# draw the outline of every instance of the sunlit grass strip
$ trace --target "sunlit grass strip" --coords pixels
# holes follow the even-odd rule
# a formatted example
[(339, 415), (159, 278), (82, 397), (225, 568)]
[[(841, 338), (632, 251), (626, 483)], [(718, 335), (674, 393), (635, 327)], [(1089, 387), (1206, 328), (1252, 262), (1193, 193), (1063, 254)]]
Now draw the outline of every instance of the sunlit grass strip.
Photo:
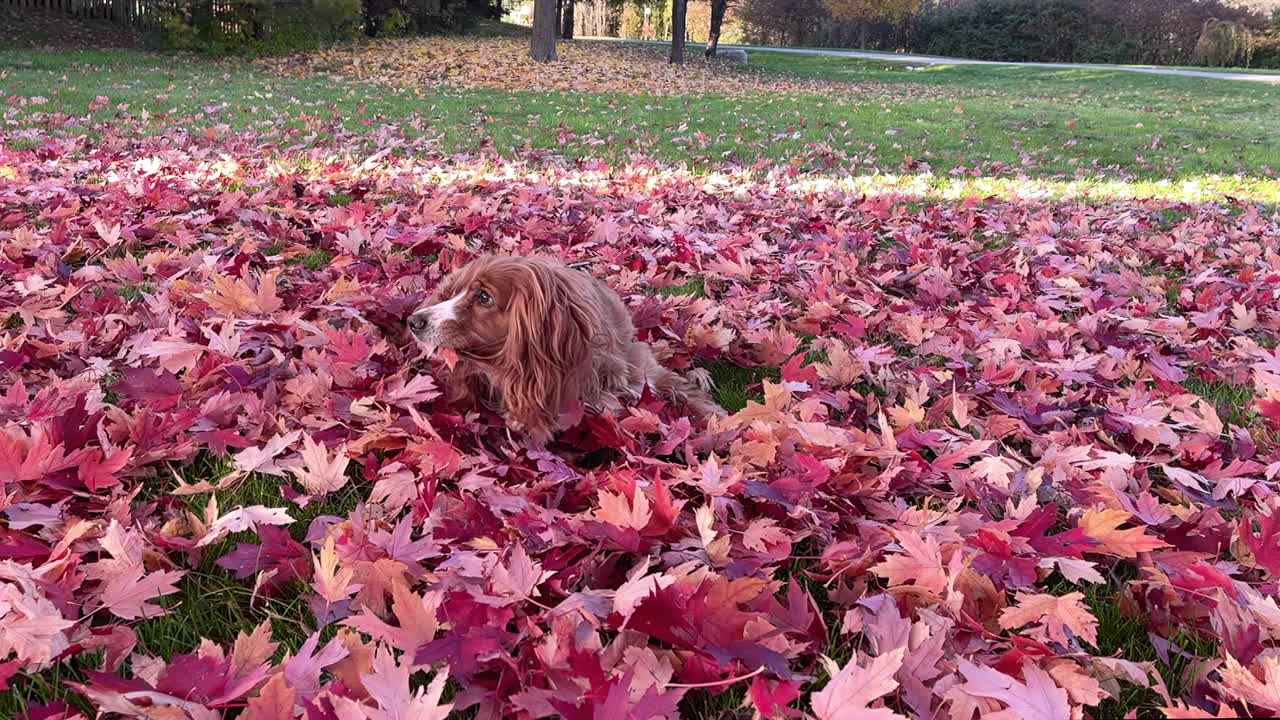
[(930, 174), (882, 175), (856, 175), (834, 178), (805, 178), (794, 183), (797, 188), (813, 191), (838, 189), (871, 195), (888, 194), (939, 200), (993, 197), (1012, 200), (1085, 200), (1089, 201), (1154, 200), (1194, 203), (1218, 202), (1229, 199), (1268, 204), (1280, 204), (1280, 180), (1245, 176), (1203, 175), (1180, 179), (1126, 181), (1113, 179), (1059, 180), (1018, 177), (954, 177)]
[[(1280, 179), (1253, 176), (1204, 174), (1184, 178), (1155, 180), (1096, 178), (1083, 180), (906, 173), (835, 174), (821, 173), (792, 174), (786, 165), (752, 169), (735, 167), (704, 173), (686, 166), (644, 160), (630, 164), (536, 162), (464, 155), (442, 156), (371, 154), (351, 149), (309, 148), (253, 159), (225, 156), (192, 164), (181, 175), (191, 182), (235, 183), (238, 178), (252, 178), (259, 163), (266, 163), (264, 178), (275, 179), (284, 176), (334, 183), (348, 177), (353, 182), (375, 176), (394, 181), (404, 192), (439, 184), (514, 181), (615, 192), (620, 185), (632, 190), (649, 190), (675, 182), (695, 182), (710, 191), (729, 193), (753, 192), (840, 193), (944, 202), (986, 198), (1022, 202), (1082, 201), (1086, 202), (1157, 201), (1176, 203), (1210, 203), (1230, 201), (1280, 206)], [(134, 158), (125, 166), (116, 165), (97, 168), (108, 182), (135, 172), (165, 175), (173, 165), (159, 155)], [(17, 164), (0, 164), (0, 180), (19, 182), (24, 172)]]

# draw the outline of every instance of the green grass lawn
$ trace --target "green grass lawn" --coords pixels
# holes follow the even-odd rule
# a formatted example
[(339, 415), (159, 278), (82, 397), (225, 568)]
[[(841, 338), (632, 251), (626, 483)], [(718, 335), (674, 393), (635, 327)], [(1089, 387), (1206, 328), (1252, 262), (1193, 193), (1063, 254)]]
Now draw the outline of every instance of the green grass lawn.
[[(802, 76), (967, 88), (992, 92), (991, 102), (958, 102), (967, 115), (976, 114), (989, 122), (979, 124), (1015, 140), (1014, 126), (1031, 122), (1028, 133), (1035, 133), (1040, 144), (1075, 140), (1088, 149), (1088, 156), (1131, 167), (1138, 156), (1176, 168), (1174, 172), (1220, 171), (1235, 164), (1241, 172), (1274, 175), (1280, 168), (1280, 123), (1274, 115), (1280, 104), (1280, 87), (1237, 81), (1151, 75), (1093, 68), (1077, 69), (966, 65), (938, 65), (922, 67), (864, 59), (754, 52), (751, 61), (764, 69)], [(1135, 174), (1170, 176), (1166, 173), (1138, 170)], [(1075, 120), (1075, 128), (1066, 127), (1066, 120)]]
[[(917, 174), (927, 165), (939, 179), (952, 172), (979, 176), (1020, 174), (1047, 180), (1184, 180), (1214, 174), (1237, 176), (1209, 181), (1224, 191), (1272, 195), (1280, 160), (1280, 88), (1217, 80), (1149, 76), (1118, 71), (1034, 69), (993, 66), (934, 66), (920, 71), (878, 61), (760, 52), (752, 53), (753, 72), (890, 84), (903, 90), (903, 97), (862, 97), (853, 84), (847, 97), (782, 98), (656, 97), (500, 91), (386, 88), (326, 77), (291, 79), (268, 74), (241, 61), (215, 61), (124, 51), (0, 50), (0, 91), (6, 96), (45, 97), (48, 103), (9, 109), (12, 122), (30, 125), (33, 113), (65, 112), (104, 121), (147, 114), (146, 126), (223, 124), (256, 128), (270, 136), (337, 118), (350, 128), (363, 130), (417, 117), (421, 132), (438, 138), (443, 151), (467, 151), (485, 144), (505, 153), (524, 147), (551, 149), (572, 156), (623, 160), (635, 153), (705, 169), (728, 160), (794, 162), (805, 168)], [(912, 88), (944, 89), (948, 96), (911, 98)], [(87, 108), (100, 95), (110, 102), (94, 112)], [(79, 125), (64, 128), (68, 133), (89, 131)]]
[[(814, 46), (786, 46), (786, 50), (826, 50), (840, 52), (854, 52), (878, 56), (890, 61), (911, 64), (907, 57), (922, 57), (959, 60), (963, 58), (936, 55), (926, 52), (902, 52), (872, 49), (864, 49), (844, 47)], [(1086, 63), (1092, 65), (1108, 67), (1177, 69), (1225, 73), (1233, 73), (1267, 75), (1280, 75), (1280, 69), (1265, 68), (1212, 67), (1188, 65), (1160, 65), (1138, 64), (1096, 63)], [(749, 44), (725, 43), (719, 46), (726, 49), (742, 47), (747, 48), (754, 47)], [(688, 43), (687, 47), (699, 50), (705, 48), (705, 43)], [(768, 52), (775, 49), (782, 51), (782, 47), (772, 45), (754, 52)], [(1001, 63), (1013, 63), (1018, 61), (983, 60), (980, 62)], [(661, 44), (651, 41), (622, 41)], [(1064, 64), (1056, 61), (1043, 61), (1048, 64)]]

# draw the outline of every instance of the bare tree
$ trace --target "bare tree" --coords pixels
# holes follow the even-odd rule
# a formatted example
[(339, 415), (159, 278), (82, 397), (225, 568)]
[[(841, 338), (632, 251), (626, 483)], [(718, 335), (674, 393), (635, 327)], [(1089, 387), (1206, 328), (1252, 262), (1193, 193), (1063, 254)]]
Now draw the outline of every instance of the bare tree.
[(718, 44), (724, 19), (726, 14), (729, 0), (711, 0), (710, 22), (708, 40), (704, 53), (706, 58), (712, 58), (716, 56), (718, 49)]
[(530, 55), (533, 60), (540, 62), (549, 62), (557, 60), (556, 47), (556, 40), (557, 0), (535, 0), (534, 6), (533, 21)]
[(684, 56), (686, 33), (687, 0), (672, 0), (671, 16), (672, 30), (672, 39), (670, 57), (670, 62), (674, 64), (683, 64)]

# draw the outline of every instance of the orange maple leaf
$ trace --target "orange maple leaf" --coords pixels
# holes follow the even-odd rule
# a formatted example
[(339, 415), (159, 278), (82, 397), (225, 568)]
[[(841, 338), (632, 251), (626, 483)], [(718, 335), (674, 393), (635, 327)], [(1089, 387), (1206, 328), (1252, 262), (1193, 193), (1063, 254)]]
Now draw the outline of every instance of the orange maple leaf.
[(1086, 511), (1079, 521), (1079, 526), (1086, 536), (1099, 543), (1101, 547), (1097, 552), (1128, 558), (1135, 558), (1139, 553), (1170, 546), (1165, 541), (1145, 534), (1145, 528), (1118, 529), (1132, 516), (1128, 512), (1118, 509), (1091, 509)]

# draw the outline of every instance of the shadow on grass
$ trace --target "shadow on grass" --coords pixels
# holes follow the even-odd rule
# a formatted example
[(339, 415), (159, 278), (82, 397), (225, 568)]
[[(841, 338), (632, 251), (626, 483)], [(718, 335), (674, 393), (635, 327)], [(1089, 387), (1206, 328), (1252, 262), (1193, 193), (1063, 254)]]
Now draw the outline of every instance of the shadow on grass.
[(762, 383), (766, 379), (776, 382), (780, 381), (781, 375), (778, 368), (760, 367), (748, 368), (725, 362), (715, 362), (703, 366), (711, 375), (714, 385), (712, 389), (713, 395), (723, 408), (730, 412), (736, 412), (745, 408), (748, 400), (764, 402)]
[(1256, 396), (1254, 388), (1247, 385), (1234, 385), (1226, 382), (1208, 381), (1197, 378), (1192, 378), (1183, 383), (1188, 391), (1197, 395), (1213, 404), (1219, 416), (1224, 422), (1241, 427), (1249, 427), (1259, 416), (1251, 409), (1251, 405)]

